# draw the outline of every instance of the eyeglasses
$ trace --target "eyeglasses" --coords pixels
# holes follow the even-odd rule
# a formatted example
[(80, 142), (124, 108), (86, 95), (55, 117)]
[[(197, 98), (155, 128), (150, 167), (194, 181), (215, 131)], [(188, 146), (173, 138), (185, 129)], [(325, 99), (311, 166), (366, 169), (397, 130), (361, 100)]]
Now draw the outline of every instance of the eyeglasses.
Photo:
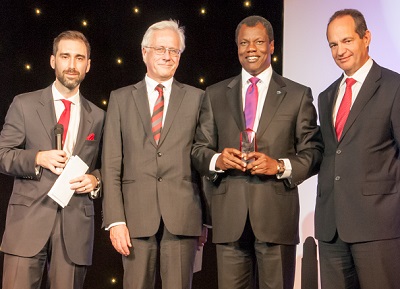
[(158, 47), (154, 47), (146, 46), (146, 48), (150, 48), (154, 49), (154, 50), (157, 55), (164, 55), (167, 50), (169, 52), (171, 56), (175, 57), (180, 55), (181, 51), (182, 50), (177, 49), (164, 47), (162, 46)]

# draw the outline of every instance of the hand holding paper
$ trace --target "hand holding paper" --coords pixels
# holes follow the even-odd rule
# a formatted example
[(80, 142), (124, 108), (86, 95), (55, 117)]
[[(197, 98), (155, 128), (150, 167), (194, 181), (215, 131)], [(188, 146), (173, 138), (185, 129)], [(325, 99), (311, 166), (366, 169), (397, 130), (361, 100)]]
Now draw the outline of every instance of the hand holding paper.
[(78, 177), (86, 173), (88, 169), (88, 165), (79, 158), (79, 156), (72, 156), (69, 160), (63, 171), (56, 181), (53, 186), (49, 191), (48, 196), (58, 203), (63, 209), (68, 203), (75, 191), (71, 189), (70, 180)]

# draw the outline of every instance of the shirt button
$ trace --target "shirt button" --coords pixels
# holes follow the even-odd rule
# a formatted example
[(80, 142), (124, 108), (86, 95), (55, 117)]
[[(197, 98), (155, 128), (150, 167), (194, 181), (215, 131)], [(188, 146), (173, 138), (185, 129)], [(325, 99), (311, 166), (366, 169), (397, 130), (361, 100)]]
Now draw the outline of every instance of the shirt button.
[(336, 176), (335, 179), (337, 181), (339, 181), (341, 177), (340, 176)]

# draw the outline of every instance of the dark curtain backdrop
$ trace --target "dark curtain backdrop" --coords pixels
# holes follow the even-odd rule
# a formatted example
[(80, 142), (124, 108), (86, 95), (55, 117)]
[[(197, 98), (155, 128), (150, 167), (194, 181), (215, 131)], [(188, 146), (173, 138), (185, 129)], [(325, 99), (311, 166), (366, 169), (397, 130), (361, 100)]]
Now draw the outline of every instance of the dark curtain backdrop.
[[(107, 109), (106, 102), (111, 90), (137, 82), (143, 78), (146, 70), (141, 55), (140, 44), (145, 30), (155, 22), (168, 19), (176, 19), (186, 28), (186, 49), (181, 58), (180, 65), (175, 76), (178, 81), (202, 88), (239, 73), (241, 68), (237, 58), (237, 50), (234, 38), (236, 26), (245, 17), (251, 15), (260, 15), (271, 21), (275, 31), (275, 54), (277, 61), (272, 63), (274, 70), (281, 74), (282, 65), (283, 0), (254, 0), (250, 1), (232, 0), (175, 1), (143, 0), (132, 1), (118, 0), (54, 1), (38, 0), (34, 1), (20, 0), (2, 0), (0, 6), (0, 78), (1, 86), (0, 127), (2, 127), (7, 110), (14, 96), (20, 93), (44, 88), (54, 81), (54, 73), (49, 64), (53, 39), (64, 30), (80, 30), (87, 36), (92, 47), (92, 67), (81, 86), (81, 92), (89, 99), (99, 106)], [(114, 251), (109, 240), (108, 233), (101, 229), (101, 202), (96, 200), (96, 232), (93, 265), (89, 269), (84, 288), (91, 289), (122, 288), (122, 268), (120, 256)], [(193, 289), (217, 289), (215, 246), (211, 244), (211, 233), (209, 241), (205, 247), (202, 271), (194, 275)], [(12, 177), (0, 175), (0, 236), (4, 230), (7, 206), (12, 188)], [(0, 252), (0, 273), (3, 267), (3, 254)], [(157, 288), (160, 288), (160, 280), (157, 280)], [(87, 26), (82, 25), (83, 20), (87, 21)], [(116, 63), (118, 58), (122, 60), (121, 64)], [(134, 12), (135, 7), (139, 9), (139, 13)], [(34, 9), (40, 9), (40, 15)], [(205, 9), (205, 13), (201, 14), (201, 9)], [(32, 68), (26, 69), (27, 63)], [(199, 82), (200, 77), (205, 82)], [(111, 282), (114, 277), (116, 282)]]

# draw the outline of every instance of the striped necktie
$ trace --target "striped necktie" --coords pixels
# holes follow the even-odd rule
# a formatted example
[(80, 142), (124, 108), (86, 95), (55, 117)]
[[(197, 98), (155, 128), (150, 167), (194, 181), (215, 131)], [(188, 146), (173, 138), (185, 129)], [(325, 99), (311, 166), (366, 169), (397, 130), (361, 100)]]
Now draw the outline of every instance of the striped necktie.
[(152, 130), (154, 139), (157, 144), (158, 144), (160, 137), (162, 126), (163, 115), (164, 101), (163, 90), (164, 86), (160, 84), (156, 86), (155, 90), (159, 91), (158, 92), (158, 96), (156, 102), (154, 106), (153, 112), (151, 120), (152, 124)]

